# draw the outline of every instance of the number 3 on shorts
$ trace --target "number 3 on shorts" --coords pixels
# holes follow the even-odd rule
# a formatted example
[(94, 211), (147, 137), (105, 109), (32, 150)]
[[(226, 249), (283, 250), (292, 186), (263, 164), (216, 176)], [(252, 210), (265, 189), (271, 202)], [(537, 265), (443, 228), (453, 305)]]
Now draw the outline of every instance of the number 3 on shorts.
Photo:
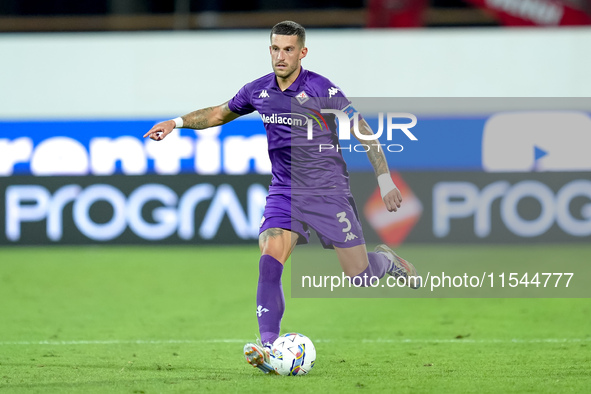
[(346, 212), (341, 212), (336, 214), (337, 218), (338, 218), (340, 223), (345, 223), (346, 225), (346, 226), (343, 230), (342, 228), (342, 232), (347, 232), (351, 230), (351, 223), (346, 217)]

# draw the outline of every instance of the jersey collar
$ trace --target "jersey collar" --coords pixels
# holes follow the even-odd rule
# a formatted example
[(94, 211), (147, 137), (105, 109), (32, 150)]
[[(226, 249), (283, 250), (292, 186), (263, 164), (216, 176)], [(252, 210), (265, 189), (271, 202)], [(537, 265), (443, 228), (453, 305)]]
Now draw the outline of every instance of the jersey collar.
[[(308, 71), (301, 67), (300, 72), (297, 78), (296, 79), (285, 91), (291, 91), (298, 92), (304, 81), (308, 72)], [(272, 82), (271, 83), (269, 87), (270, 88), (274, 88), (280, 91), (282, 91), (281, 90), (278, 85), (276, 78), (277, 77), (273, 74)]]

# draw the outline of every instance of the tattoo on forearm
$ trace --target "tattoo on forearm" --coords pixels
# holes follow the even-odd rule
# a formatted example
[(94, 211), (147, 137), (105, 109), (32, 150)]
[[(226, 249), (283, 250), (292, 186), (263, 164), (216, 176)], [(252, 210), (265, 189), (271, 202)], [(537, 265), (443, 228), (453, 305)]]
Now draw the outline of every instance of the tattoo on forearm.
[[(375, 140), (372, 144), (372, 142), (369, 143), (370, 148), (367, 152), (367, 155), (374, 169), (376, 176), (385, 173), (389, 171), (386, 158), (382, 146), (378, 146), (379, 141)], [(359, 123), (359, 132), (364, 135), (374, 135), (373, 131), (369, 127), (365, 120), (364, 120)], [(364, 143), (368, 143), (367, 141), (363, 141)]]
[(208, 118), (210, 114), (214, 109), (213, 107), (206, 108), (194, 111), (184, 116), (183, 117), (183, 123), (186, 128), (197, 129), (205, 129), (211, 127), (209, 123)]
[(385, 156), (382, 149), (378, 150), (378, 146), (371, 146), (367, 153), (369, 159), (374, 169), (376, 176), (389, 172)]
[(232, 112), (229, 108), (228, 101), (220, 106), (210, 107), (194, 111), (182, 117), (185, 128), (196, 129), (204, 129), (224, 124), (238, 117), (239, 115)]

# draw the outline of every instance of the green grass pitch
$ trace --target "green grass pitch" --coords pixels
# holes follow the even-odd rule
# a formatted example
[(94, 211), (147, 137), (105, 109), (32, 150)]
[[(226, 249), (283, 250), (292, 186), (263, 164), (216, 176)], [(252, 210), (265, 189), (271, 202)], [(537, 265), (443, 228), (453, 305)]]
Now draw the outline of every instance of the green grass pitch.
[[(257, 332), (255, 296), (258, 271), (258, 251), (256, 247), (104, 247), (0, 248), (0, 393), (54, 393), (280, 392), (394, 392), (431, 393), (588, 392), (591, 385), (591, 302), (587, 299), (293, 299), (287, 296), (282, 332), (300, 331), (314, 340), (318, 354), (316, 365), (309, 375), (302, 377), (266, 376), (245, 363), (242, 353), (243, 342), (255, 339)], [(402, 255), (417, 263), (444, 255), (451, 260), (476, 255), (479, 261), (492, 258), (505, 247), (463, 246), (403, 246)], [(541, 258), (551, 259), (591, 257), (591, 246), (565, 246), (513, 246), (513, 251), (538, 253)], [(284, 286), (289, 296), (289, 268), (284, 275)]]

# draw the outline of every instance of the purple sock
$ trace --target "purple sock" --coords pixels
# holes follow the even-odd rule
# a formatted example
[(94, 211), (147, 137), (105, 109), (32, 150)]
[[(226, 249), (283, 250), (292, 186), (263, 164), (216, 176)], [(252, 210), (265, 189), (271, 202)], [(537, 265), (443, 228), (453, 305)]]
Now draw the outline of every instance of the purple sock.
[(281, 277), (283, 270), (283, 265), (276, 259), (268, 255), (262, 255), (259, 264), (259, 276), (257, 292), (257, 315), (262, 344), (273, 343), (279, 335), (280, 331), (280, 324), (285, 308), (285, 302), (282, 288)]
[[(371, 277), (376, 277), (380, 279), (385, 276), (387, 271), (391, 269), (392, 264), (383, 254), (379, 253), (372, 252), (368, 252), (368, 258), (369, 262), (368, 267), (364, 271), (357, 275), (352, 277), (351, 280), (354, 280), (354, 278), (361, 278), (354, 281), (359, 284), (361, 279), (362, 286), (369, 286)], [(363, 280), (364, 275), (367, 275), (366, 284)]]

